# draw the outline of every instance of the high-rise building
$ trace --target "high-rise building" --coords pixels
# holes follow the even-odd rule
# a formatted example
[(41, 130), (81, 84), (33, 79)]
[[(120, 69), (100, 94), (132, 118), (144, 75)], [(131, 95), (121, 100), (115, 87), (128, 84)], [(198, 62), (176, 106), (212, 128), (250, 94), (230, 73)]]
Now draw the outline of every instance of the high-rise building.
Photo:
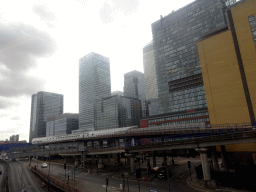
[(111, 92), (111, 96), (118, 95), (124, 96), (123, 95), (123, 91), (117, 91), (119, 90)]
[(195, 1), (180, 9), (171, 13), (152, 24), (153, 45), (155, 60), (156, 78), (158, 94), (158, 99), (153, 99), (149, 104), (149, 111), (154, 113), (147, 118), (148, 122), (148, 126), (163, 125), (195, 123), (205, 122), (205, 124), (209, 124), (209, 117), (201, 69), (197, 47), (197, 42), (207, 34), (221, 30), (227, 26), (227, 23), (225, 11), (226, 7), (234, 3), (236, 1), (222, 0), (202, 0)]
[(111, 96), (111, 91), (110, 68), (110, 63), (108, 58), (103, 56), (96, 53), (91, 53), (79, 59), (79, 129), (75, 132), (88, 131), (93, 131), (95, 128), (95, 115), (94, 108), (96, 99), (107, 96)]
[(145, 87), (144, 74), (138, 71), (135, 70), (124, 74), (124, 96), (129, 97), (137, 98), (137, 99), (141, 100), (142, 108), (142, 117), (145, 117), (146, 115), (146, 111), (145, 102), (146, 98)]
[(255, 52), (256, 44), (256, 22), (255, 18), (256, 8), (256, 0), (242, 0), (227, 9), (228, 25), (220, 31), (207, 35), (197, 43), (204, 82), (210, 120), (212, 124), (255, 123), (256, 105), (256, 88), (255, 84), (256, 80), (255, 72), (256, 72), (255, 62), (256, 56)]
[[(228, 21), (227, 26), (222, 29), (209, 34), (200, 40), (197, 44), (206, 96), (210, 121), (212, 125), (227, 124), (231, 127), (235, 124), (254, 125), (256, 124), (255, 116), (256, 112), (256, 67), (255, 63), (256, 59), (256, 0), (242, 0), (226, 8), (226, 13)], [(242, 179), (238, 180), (246, 186), (248, 190), (256, 188), (253, 182), (256, 178), (254, 171), (251, 167), (256, 166), (256, 142), (248, 143), (233, 144), (225, 145), (225, 152), (228, 160), (226, 167), (232, 167), (235, 165), (235, 170), (241, 170)], [(223, 151), (223, 146), (216, 146), (217, 151)], [(246, 169), (248, 165), (250, 168)]]
[(160, 111), (164, 114), (171, 113), (174, 115), (176, 113), (180, 115), (180, 113), (184, 114), (192, 111), (200, 113), (207, 110), (207, 103), (206, 101), (201, 69), (196, 43), (206, 34), (219, 30), (226, 26), (227, 22), (225, 16), (224, 9), (226, 6), (225, 2), (221, 0), (202, 0), (200, 1), (195, 1), (188, 5), (164, 17), (152, 24), (153, 43), (155, 58), (157, 81), (159, 104)]
[(10, 138), (10, 142), (18, 142), (19, 140), (19, 135), (12, 135)]
[(30, 130), (29, 142), (31, 142), (33, 138), (41, 137), (45, 137), (46, 135), (46, 123), (48, 118), (52, 116), (62, 114), (63, 112), (63, 96), (64, 95), (60, 94), (45, 92), (38, 92), (37, 94), (33, 94), (32, 96), (31, 109)]
[(80, 115), (76, 114), (65, 113), (60, 115), (48, 118), (46, 126), (46, 136), (63, 135), (67, 134), (71, 134), (72, 132), (73, 131), (78, 129), (79, 121), (79, 116)]
[(163, 113), (160, 109), (159, 107), (158, 92), (157, 80), (156, 71), (155, 58), (154, 56), (153, 41), (150, 41), (143, 49), (143, 58), (144, 74), (145, 84), (146, 102), (146, 106), (145, 107), (147, 111), (147, 116), (152, 116), (157, 115)]
[(147, 101), (158, 98), (158, 90), (157, 83), (156, 70), (154, 52), (153, 45), (153, 41), (150, 41), (143, 49), (143, 59), (144, 73), (145, 85), (146, 99)]
[(112, 128), (116, 128), (132, 126), (139, 126), (140, 121), (141, 117), (141, 102), (138, 98), (121, 96), (121, 95), (116, 94), (114, 95), (109, 97), (105, 97), (96, 101), (95, 110), (96, 121), (95, 126), (97, 130)]

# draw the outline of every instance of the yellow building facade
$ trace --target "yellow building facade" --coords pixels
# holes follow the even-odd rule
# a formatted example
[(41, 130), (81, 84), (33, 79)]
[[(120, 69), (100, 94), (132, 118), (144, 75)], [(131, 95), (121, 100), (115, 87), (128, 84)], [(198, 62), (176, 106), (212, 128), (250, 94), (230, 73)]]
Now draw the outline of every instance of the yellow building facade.
[[(244, 123), (255, 123), (256, 105), (256, 23), (255, 19), (256, 15), (256, 0), (246, 0), (230, 8), (227, 12), (228, 27), (206, 37), (197, 43), (203, 79), (207, 102), (210, 121), (211, 124)], [(226, 150), (230, 152), (243, 152), (256, 153), (256, 143), (250, 144), (232, 145), (226, 146)], [(254, 156), (253, 154), (255, 162), (256, 162), (255, 154)]]

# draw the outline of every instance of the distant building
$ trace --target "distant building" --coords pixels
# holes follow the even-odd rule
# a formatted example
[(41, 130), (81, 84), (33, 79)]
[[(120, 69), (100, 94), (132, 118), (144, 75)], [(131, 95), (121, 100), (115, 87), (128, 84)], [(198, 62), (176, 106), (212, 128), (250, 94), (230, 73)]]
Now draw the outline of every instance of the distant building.
[(96, 53), (91, 53), (79, 59), (79, 129), (75, 132), (87, 131), (91, 131), (95, 130), (95, 119), (94, 108), (96, 99), (107, 96), (111, 95), (110, 67), (110, 63), (108, 58)]
[(30, 131), (29, 142), (31, 142), (33, 138), (41, 137), (45, 137), (46, 135), (46, 123), (48, 118), (52, 116), (58, 115), (63, 113), (63, 96), (64, 95), (60, 94), (45, 92), (38, 92), (37, 94), (33, 94), (32, 97), (31, 110), (30, 127)]
[(10, 142), (18, 142), (19, 140), (19, 135), (12, 135), (10, 138)]
[(152, 116), (160, 114), (164, 113), (163, 112), (160, 108), (159, 106), (158, 93), (158, 88), (156, 71), (156, 67), (154, 54), (153, 41), (150, 41), (143, 49), (143, 59), (144, 73), (145, 85), (146, 101), (145, 105), (146, 103), (147, 116)]
[(103, 98), (99, 100), (97, 100), (95, 108), (96, 124), (95, 123), (96, 130), (98, 130), (110, 128), (117, 128), (131, 126), (139, 126), (139, 124), (141, 117), (141, 102), (140, 100), (136, 98), (128, 97), (118, 95), (114, 95), (112, 96)]
[(137, 99), (141, 100), (142, 112), (142, 117), (145, 117), (146, 115), (146, 109), (145, 102), (146, 98), (145, 87), (144, 74), (138, 71), (135, 70), (124, 74), (124, 96), (129, 97), (137, 98)]
[(113, 91), (112, 93), (111, 91), (111, 96), (118, 95), (123, 96), (124, 95), (123, 91)]
[(48, 120), (46, 124), (46, 136), (62, 135), (67, 134), (71, 134), (72, 132), (73, 131), (78, 129), (79, 127), (79, 115), (77, 114), (73, 114), (65, 113), (60, 115), (48, 118)]
[(156, 70), (154, 52), (153, 45), (153, 41), (150, 41), (143, 49), (143, 59), (144, 73), (145, 85), (146, 99), (147, 101), (158, 98), (158, 90), (157, 81)]

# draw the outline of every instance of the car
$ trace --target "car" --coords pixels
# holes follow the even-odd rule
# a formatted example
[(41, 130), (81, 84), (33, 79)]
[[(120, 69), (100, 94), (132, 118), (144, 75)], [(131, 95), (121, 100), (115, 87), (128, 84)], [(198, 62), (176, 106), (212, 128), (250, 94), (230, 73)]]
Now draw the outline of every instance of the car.
[(41, 166), (41, 168), (47, 168), (47, 163), (42, 163)]
[[(156, 175), (158, 179), (167, 179), (168, 175), (167, 177), (166, 167), (155, 167), (154, 166), (153, 171)], [(170, 171), (169, 169), (169, 178), (173, 177), (172, 176), (171, 172)]]

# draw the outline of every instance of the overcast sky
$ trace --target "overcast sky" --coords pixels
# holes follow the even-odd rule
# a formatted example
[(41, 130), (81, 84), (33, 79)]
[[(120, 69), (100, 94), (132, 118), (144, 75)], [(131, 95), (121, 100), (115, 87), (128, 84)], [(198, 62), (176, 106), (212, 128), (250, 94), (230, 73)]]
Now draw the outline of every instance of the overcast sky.
[(106, 57), (110, 58), (111, 74), (111, 85), (112, 91), (123, 89), (123, 74), (134, 69), (143, 72), (142, 48), (152, 39), (151, 24), (159, 19), (161, 14), (164, 16), (192, 2), (192, 0), (94, 0), (37, 0), (0, 0), (0, 116), (1, 120), (0, 127), (1, 132), (0, 141), (9, 138), (12, 134), (20, 134), (20, 140), (28, 140), (29, 136), (31, 101), (31, 95), (40, 91), (54, 92), (59, 93), (64, 95), (64, 112), (78, 113), (78, 74), (79, 58), (91, 52), (96, 52)]

